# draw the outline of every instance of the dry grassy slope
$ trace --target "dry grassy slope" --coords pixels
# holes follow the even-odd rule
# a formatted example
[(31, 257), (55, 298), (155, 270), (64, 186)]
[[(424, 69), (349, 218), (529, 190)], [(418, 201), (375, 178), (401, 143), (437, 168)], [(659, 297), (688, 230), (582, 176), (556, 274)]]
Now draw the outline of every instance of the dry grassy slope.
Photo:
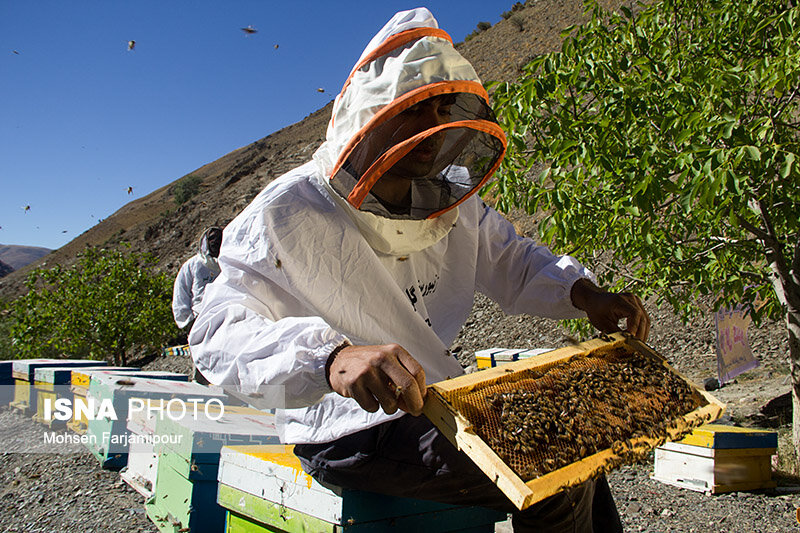
[[(323, 141), (331, 107), (329, 103), (305, 119), (201, 167), (191, 173), (203, 178), (201, 192), (182, 206), (176, 207), (170, 193), (172, 183), (128, 204), (47, 257), (7, 276), (0, 281), (0, 298), (11, 298), (20, 292), (25, 274), (32, 268), (42, 264), (69, 264), (80, 250), (88, 246), (115, 245), (123, 241), (130, 242), (134, 250), (151, 252), (157, 256), (162, 267), (175, 271), (186, 258), (194, 252), (198, 236), (206, 226), (214, 224), (225, 225), (272, 179), (309, 159), (318, 145)], [(583, 20), (582, 0), (534, 0), (507, 19), (502, 19), (491, 28), (458, 45), (458, 50), (471, 61), (482, 80), (513, 80), (522, 66), (537, 54), (559, 49), (561, 30)], [(624, 2), (616, 1), (602, 2), (608, 7), (615, 8)], [(511, 9), (513, 3), (508, 1), (507, 10)]]

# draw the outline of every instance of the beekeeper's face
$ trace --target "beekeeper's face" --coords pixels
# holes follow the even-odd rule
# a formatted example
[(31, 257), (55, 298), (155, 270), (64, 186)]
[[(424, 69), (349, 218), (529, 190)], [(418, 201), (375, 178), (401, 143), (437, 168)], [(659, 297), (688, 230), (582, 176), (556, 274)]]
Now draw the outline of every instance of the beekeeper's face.
[[(451, 119), (451, 109), (455, 101), (455, 95), (442, 95), (418, 103), (396, 116), (397, 126), (391, 144), (396, 144), (426, 130), (448, 123)], [(389, 170), (387, 174), (396, 178), (412, 179), (422, 177), (427, 177), (434, 165), (445, 138), (445, 133), (441, 131), (427, 137)]]
[(207, 240), (209, 255), (213, 257), (218, 257), (219, 255), (222, 239), (222, 230), (215, 228), (209, 231), (206, 236)]
[[(401, 159), (397, 162), (380, 177), (373, 187), (372, 193), (382, 200), (395, 204), (401, 204), (406, 201), (412, 181), (416, 179), (429, 179), (444, 166), (437, 160), (446, 137), (445, 131), (439, 131), (428, 135)], [(387, 148), (401, 143), (416, 135), (451, 121), (451, 112), (455, 99), (454, 95), (443, 95), (430, 98), (418, 103), (402, 112), (387, 123), (385, 138), (381, 140)]]

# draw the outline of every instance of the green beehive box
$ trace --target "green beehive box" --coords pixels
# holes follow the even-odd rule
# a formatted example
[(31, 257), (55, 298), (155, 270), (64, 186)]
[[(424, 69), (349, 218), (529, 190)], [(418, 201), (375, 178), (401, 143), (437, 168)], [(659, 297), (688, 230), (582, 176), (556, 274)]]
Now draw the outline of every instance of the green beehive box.
[[(91, 378), (95, 373), (110, 374), (122, 374), (139, 373), (140, 369), (136, 367), (121, 367), (108, 366), (100, 368), (88, 367), (73, 370), (71, 377), (70, 388), (72, 395), (73, 403), (73, 407), (80, 402), (85, 402)], [(78, 434), (85, 434), (87, 427), (87, 421), (80, 410), (74, 408), (73, 417), (67, 424), (67, 427)]]
[(202, 414), (197, 418), (186, 416), (178, 420), (167, 417), (156, 420), (156, 438), (155, 449), (158, 455), (157, 472), (154, 495), (146, 505), (148, 515), (161, 531), (174, 531), (173, 527), (186, 528), (193, 532), (215, 532), (223, 530), (225, 522), (225, 510), (216, 503), (218, 467), (221, 449), (227, 444), (279, 444), (274, 415), (246, 408), (232, 407), (230, 412), (217, 413), (207, 417)]
[[(197, 383), (159, 379), (143, 378), (136, 375), (97, 374), (92, 376), (86, 401), (93, 402), (99, 411), (95, 417), (88, 420), (86, 435), (90, 436), (86, 445), (105, 469), (121, 469), (127, 462), (129, 432), (127, 426), (127, 419), (130, 405), (149, 399), (162, 399), (180, 402), (196, 401), (203, 402), (214, 399), (224, 403), (226, 397), (224, 393)], [(110, 406), (116, 419), (104, 412)]]
[(227, 510), (226, 532), (316, 532), (340, 533), (373, 532), (432, 532), (489, 533), (494, 531), (494, 523), (506, 520), (506, 514), (479, 507), (463, 507), (405, 498), (398, 498), (356, 490), (342, 489), (333, 490), (319, 483), (303, 471), (298, 458), (294, 455), (292, 446), (272, 445), (255, 446), (233, 446), (223, 448), (218, 475), (219, 484), (217, 502)]
[[(131, 412), (128, 418), (127, 425), (129, 432), (140, 437), (129, 442), (129, 452), (127, 465), (120, 472), (121, 479), (147, 499), (151, 497), (156, 486), (158, 464), (160, 456), (156, 449), (154, 440), (146, 437), (156, 435), (156, 424), (160, 417), (161, 409), (149, 409)], [(216, 418), (219, 413), (262, 416), (264, 412), (255, 409), (233, 405), (218, 406), (214, 403), (204, 404), (202, 413)], [(167, 406), (167, 402), (163, 400), (147, 400), (148, 404), (157, 406), (162, 409)], [(178, 410), (174, 410), (170, 413), (177, 417), (183, 414)]]

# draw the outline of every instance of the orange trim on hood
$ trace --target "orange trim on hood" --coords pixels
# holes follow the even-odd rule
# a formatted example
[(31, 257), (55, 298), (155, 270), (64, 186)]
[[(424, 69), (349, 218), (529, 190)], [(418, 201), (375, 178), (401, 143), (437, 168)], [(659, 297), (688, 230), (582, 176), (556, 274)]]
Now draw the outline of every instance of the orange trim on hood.
[[(410, 42), (426, 37), (436, 37), (444, 39), (448, 41), (452, 44), (452, 37), (446, 32), (438, 28), (426, 27), (421, 27), (408, 30), (392, 35), (354, 66), (340, 90), (339, 97), (345, 92), (356, 72), (368, 63)], [(330, 121), (330, 125), (334, 125), (336, 114), (334, 109)]]
[(356, 72), (368, 63), (409, 42), (429, 36), (442, 38), (448, 40), (452, 45), (452, 37), (446, 32), (438, 28), (428, 27), (421, 27), (404, 31), (393, 35), (388, 38), (353, 67), (340, 92), (340, 94), (344, 92)]
[(474, 94), (488, 101), (488, 94), (483, 86), (478, 82), (467, 80), (455, 80), (434, 83), (420, 87), (407, 93), (378, 111), (348, 142), (342, 150), (328, 178), (333, 179), (336, 174), (355, 148), (367, 135), (370, 131), (416, 104), (429, 98), (445, 94), (460, 93), (469, 93)]
[[(370, 190), (382, 175), (426, 138), (445, 129), (468, 128), (489, 134), (502, 141), (503, 149), (493, 167), (472, 190), (473, 191), (485, 183), (498, 167), (506, 151), (507, 143), (505, 134), (498, 124), (484, 120), (465, 120), (440, 125), (421, 132), (398, 144), (378, 158), (367, 170), (348, 196), (347, 200), (354, 208), (359, 209)], [(439, 215), (456, 206), (473, 193), (470, 192), (457, 202), (447, 208), (434, 213), (426, 218), (432, 218)]]

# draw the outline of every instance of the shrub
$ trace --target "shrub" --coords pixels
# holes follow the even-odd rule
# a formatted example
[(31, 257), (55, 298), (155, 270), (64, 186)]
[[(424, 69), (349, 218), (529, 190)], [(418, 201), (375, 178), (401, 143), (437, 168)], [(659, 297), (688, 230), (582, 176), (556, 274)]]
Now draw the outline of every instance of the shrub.
[(176, 182), (176, 184), (170, 189), (175, 202), (177, 205), (181, 205), (199, 192), (203, 180), (200, 176), (194, 175), (187, 175)]

